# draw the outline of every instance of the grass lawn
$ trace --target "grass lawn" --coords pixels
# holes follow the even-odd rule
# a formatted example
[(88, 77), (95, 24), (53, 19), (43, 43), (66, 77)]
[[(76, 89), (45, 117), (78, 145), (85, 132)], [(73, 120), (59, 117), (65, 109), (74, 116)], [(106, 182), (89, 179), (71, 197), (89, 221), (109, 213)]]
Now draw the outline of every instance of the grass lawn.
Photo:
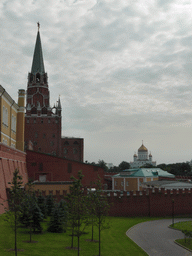
[[(179, 222), (174, 224), (174, 228), (171, 224), (170, 226), (175, 229), (182, 230), (192, 231), (192, 221), (187, 221), (183, 222)], [(192, 239), (187, 238), (185, 242), (185, 239), (177, 239), (176, 242), (189, 249), (192, 250)]]
[[(138, 247), (135, 243), (128, 238), (125, 233), (129, 228), (138, 223), (145, 221), (152, 220), (151, 218), (135, 218), (113, 217), (108, 217), (111, 224), (110, 229), (104, 230), (101, 233), (101, 255), (105, 256), (109, 256), (113, 255), (118, 256), (126, 256), (130, 255), (133, 256), (148, 255)], [(18, 231), (18, 248), (25, 251), (19, 251), (17, 255), (30, 256), (56, 256), (64, 255), (66, 256), (77, 255), (77, 250), (71, 250), (65, 248), (71, 245), (71, 237), (69, 236), (69, 232), (60, 234), (54, 233), (48, 233), (46, 230), (46, 223), (44, 223), (44, 229), (43, 234), (32, 234), (32, 240), (39, 241), (36, 243), (27, 243), (22, 241), (29, 240), (29, 236), (28, 231), (21, 227)], [(3, 214), (0, 217), (0, 255), (7, 256), (15, 255), (13, 251), (9, 251), (7, 250), (14, 247), (14, 234), (13, 230), (9, 227), (8, 223), (3, 220)], [(80, 237), (80, 246), (81, 248), (80, 255), (87, 256), (98, 255), (98, 243), (88, 242), (85, 240), (91, 238), (91, 228), (86, 228), (88, 233)], [(98, 235), (97, 228), (95, 226), (94, 239), (98, 240)], [(77, 237), (74, 240), (74, 246), (77, 246)]]

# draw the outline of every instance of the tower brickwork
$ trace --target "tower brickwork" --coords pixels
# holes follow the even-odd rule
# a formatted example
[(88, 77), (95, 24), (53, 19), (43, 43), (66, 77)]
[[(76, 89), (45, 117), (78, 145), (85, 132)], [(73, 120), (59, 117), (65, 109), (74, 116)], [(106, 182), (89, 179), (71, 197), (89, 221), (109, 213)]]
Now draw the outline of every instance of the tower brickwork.
[(61, 114), (62, 110), (61, 103), (59, 98), (56, 104), (52, 108), (50, 105), (50, 95), (48, 83), (48, 77), (44, 67), (43, 54), (40, 37), (40, 33), (38, 30), (36, 41), (31, 71), (28, 75), (28, 80), (26, 102), (25, 127), (25, 140), (26, 148), (30, 148), (32, 144), (33, 150), (54, 155), (71, 159), (79, 161), (83, 161), (83, 139), (77, 138), (61, 138), (61, 128), (62, 116)]

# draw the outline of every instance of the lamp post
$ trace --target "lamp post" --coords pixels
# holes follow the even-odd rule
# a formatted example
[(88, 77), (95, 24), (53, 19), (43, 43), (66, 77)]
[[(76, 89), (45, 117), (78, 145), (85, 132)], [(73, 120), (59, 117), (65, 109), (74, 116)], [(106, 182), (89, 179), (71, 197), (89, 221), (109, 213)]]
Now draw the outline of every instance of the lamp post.
[(174, 199), (172, 199), (172, 224), (174, 227)]

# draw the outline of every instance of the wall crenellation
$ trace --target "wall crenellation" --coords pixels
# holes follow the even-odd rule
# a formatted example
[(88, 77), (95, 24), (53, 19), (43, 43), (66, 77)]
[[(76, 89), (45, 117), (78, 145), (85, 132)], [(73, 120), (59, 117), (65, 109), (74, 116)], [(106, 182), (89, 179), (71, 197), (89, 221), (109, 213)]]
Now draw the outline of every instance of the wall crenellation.
[[(145, 191), (130, 191), (129, 193), (121, 191), (104, 191), (103, 195), (105, 195), (110, 205), (110, 209), (109, 214), (111, 216), (125, 217), (146, 216), (164, 216), (172, 216), (174, 208), (174, 215), (192, 215), (192, 189), (177, 189), (169, 190), (163, 189), (158, 189), (149, 189)], [(53, 191), (42, 191), (42, 194), (45, 195), (52, 194), (57, 201), (60, 201), (61, 199), (65, 199), (66, 194), (67, 194), (65, 190), (56, 190), (56, 193), (53, 194)], [(84, 192), (86, 195), (87, 191), (85, 188)]]

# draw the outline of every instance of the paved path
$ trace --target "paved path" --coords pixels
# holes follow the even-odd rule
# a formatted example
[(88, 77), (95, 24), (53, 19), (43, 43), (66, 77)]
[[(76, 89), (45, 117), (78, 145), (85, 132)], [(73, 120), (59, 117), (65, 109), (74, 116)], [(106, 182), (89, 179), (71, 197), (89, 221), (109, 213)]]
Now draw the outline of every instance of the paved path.
[[(192, 255), (192, 253), (188, 251), (174, 243), (174, 240), (179, 239), (184, 237), (182, 232), (177, 230), (174, 230), (167, 227), (172, 223), (172, 219), (165, 219), (163, 220), (151, 221), (138, 224), (133, 227), (126, 232), (127, 236), (130, 238), (137, 244), (145, 251), (146, 251), (149, 256), (185, 256)], [(191, 220), (192, 219), (176, 219), (175, 222)]]

